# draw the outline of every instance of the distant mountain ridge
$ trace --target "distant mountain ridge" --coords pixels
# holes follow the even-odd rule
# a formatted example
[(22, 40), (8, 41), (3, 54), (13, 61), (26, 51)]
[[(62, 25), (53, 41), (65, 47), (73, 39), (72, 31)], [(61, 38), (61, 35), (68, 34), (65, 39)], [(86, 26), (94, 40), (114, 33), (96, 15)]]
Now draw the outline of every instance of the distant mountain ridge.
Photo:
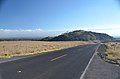
[(81, 30), (76, 30), (76, 31), (65, 33), (55, 37), (47, 37), (42, 39), (42, 40), (49, 41), (89, 41), (92, 40), (90, 41), (94, 40), (105, 41), (112, 41), (114, 38), (113, 37), (108, 35), (109, 34), (101, 33), (94, 32)]

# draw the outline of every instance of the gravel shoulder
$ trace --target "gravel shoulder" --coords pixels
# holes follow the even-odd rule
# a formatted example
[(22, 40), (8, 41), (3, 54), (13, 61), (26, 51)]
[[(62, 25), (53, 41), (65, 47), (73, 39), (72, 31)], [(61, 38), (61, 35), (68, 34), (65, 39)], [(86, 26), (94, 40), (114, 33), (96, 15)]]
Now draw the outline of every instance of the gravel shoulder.
[[(120, 79), (120, 67), (118, 65), (114, 64), (113, 64), (106, 62), (102, 59), (101, 58), (100, 56), (96, 54), (93, 59), (85, 74), (83, 78), (84, 79)], [(101, 45), (98, 50), (97, 52), (101, 53), (105, 52), (105, 48)]]

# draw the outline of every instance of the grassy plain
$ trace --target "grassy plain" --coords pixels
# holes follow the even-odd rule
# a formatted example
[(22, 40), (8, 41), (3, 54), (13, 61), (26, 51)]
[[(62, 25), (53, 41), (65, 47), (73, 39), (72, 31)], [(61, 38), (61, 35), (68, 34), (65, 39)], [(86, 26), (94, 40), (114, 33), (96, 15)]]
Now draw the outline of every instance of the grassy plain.
[(107, 43), (105, 44), (107, 49), (106, 52), (107, 56), (106, 56), (108, 59), (115, 60), (119, 63), (120, 63), (120, 43), (116, 42), (109, 42), (111, 43)]
[(1, 42), (0, 43), (0, 58), (9, 58), (15, 56), (20, 56), (29, 55), (41, 53), (46, 52), (58, 50), (66, 48), (68, 48), (76, 46), (85, 44), (89, 44), (91, 42), (76, 41), (70, 41), (56, 42), (52, 42), (38, 41), (3, 41)]

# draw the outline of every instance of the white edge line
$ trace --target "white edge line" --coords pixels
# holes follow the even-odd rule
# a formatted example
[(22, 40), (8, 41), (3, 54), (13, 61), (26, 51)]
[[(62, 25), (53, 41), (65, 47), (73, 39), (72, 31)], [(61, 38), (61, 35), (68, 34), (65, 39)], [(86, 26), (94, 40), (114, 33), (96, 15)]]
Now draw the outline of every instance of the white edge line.
[(99, 44), (95, 51), (95, 52), (87, 65), (85, 69), (80, 78), (80, 79), (84, 79), (83, 78), (87, 70), (93, 59), (100, 45), (101, 44)]

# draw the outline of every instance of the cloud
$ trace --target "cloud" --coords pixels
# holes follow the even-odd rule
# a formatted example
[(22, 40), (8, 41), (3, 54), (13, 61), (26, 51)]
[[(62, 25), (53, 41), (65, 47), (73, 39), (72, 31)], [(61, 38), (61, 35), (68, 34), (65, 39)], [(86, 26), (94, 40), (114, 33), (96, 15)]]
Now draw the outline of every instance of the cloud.
[(44, 32), (39, 28), (37, 29), (0, 29), (0, 38), (19, 38), (24, 37), (22, 38), (33, 37), (37, 37), (38, 36), (39, 38), (40, 34), (40, 33)]
[(38, 29), (34, 29), (37, 31), (42, 31), (39, 27)]
[(37, 38), (49, 36), (55, 36), (61, 34), (61, 31), (50, 31), (46, 30), (46, 31), (39, 28), (35, 29), (0, 29), (0, 38)]
[(31, 32), (42, 31), (39, 27), (38, 29), (0, 29), (0, 33), (1, 32), (5, 33), (10, 32), (8, 33), (12, 32), (10, 33), (15, 32)]

